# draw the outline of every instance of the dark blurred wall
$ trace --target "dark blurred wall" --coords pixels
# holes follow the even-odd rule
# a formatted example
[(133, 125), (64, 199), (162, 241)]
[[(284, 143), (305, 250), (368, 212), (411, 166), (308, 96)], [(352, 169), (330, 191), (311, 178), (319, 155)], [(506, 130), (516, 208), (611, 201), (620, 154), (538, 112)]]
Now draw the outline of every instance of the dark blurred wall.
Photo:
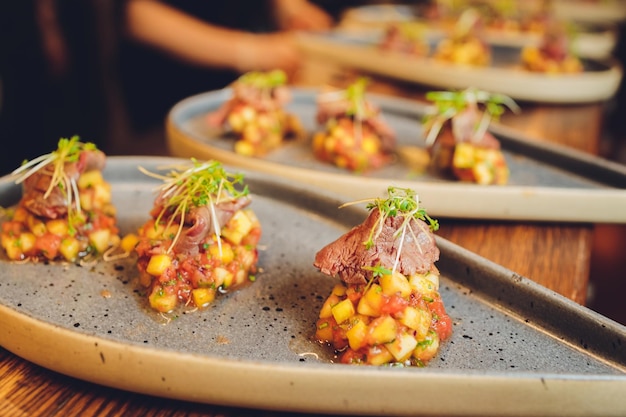
[[(0, 172), (4, 174), (15, 168), (25, 159), (29, 159), (54, 150), (59, 139), (77, 134), (84, 140), (101, 143), (106, 136), (106, 107), (102, 82), (100, 53), (95, 12), (92, 2), (85, 0), (22, 0), (0, 2), (0, 79), (2, 83), (0, 100), (0, 141), (4, 149), (0, 154)], [(7, 148), (18, 149), (8, 153)]]

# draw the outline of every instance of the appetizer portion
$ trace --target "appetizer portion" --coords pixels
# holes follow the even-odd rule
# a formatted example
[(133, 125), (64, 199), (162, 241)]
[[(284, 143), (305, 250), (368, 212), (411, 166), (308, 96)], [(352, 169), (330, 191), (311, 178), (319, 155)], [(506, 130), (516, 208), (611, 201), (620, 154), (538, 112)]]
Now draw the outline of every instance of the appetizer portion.
[(150, 213), (151, 217), (138, 231), (134, 249), (138, 257), (139, 282), (146, 289), (150, 307), (162, 313), (172, 312), (178, 305), (201, 308), (212, 303), (218, 293), (236, 289), (255, 280), (258, 256), (257, 245), (261, 235), (261, 226), (253, 210), (248, 207), (251, 202), (247, 186), (243, 186), (243, 176), (226, 173), (220, 162), (212, 161), (201, 163), (194, 160), (191, 167), (176, 167), (165, 175), (144, 172), (164, 181)]
[(384, 51), (394, 51), (418, 57), (427, 57), (430, 52), (430, 46), (426, 40), (425, 35), (425, 25), (419, 22), (410, 21), (408, 22), (393, 22), (388, 25), (379, 44), (379, 48)]
[(467, 9), (459, 18), (450, 36), (443, 39), (438, 43), (433, 55), (433, 58), (437, 60), (456, 64), (472, 66), (488, 66), (491, 62), (491, 48), (487, 42), (483, 39), (482, 27), (483, 25), (481, 15), (474, 9)]
[(233, 96), (216, 111), (208, 115), (207, 119), (210, 126), (225, 128), (237, 136), (234, 148), (236, 153), (248, 156), (262, 156), (277, 148), (286, 140), (298, 137), (304, 133), (299, 119), (294, 115), (285, 111), (284, 107), (291, 99), (290, 91), (286, 85), (287, 79), (286, 75), (281, 69), (268, 72), (250, 72), (243, 75), (232, 84)]
[(460, 180), (482, 184), (507, 184), (509, 176), (508, 166), (500, 147), (500, 143), (488, 130), (490, 123), (504, 112), (506, 106), (515, 111), (519, 110), (516, 103), (508, 97), (500, 94), (492, 94), (474, 89), (469, 89), (459, 92), (429, 92), (425, 97), (435, 103), (435, 112), (425, 117), (426, 146), (430, 154), (430, 164), (435, 170), (452, 175)]
[(435, 265), (440, 256), (433, 232), (438, 229), (438, 222), (430, 218), (419, 205), (419, 199), (413, 190), (389, 187), (387, 198), (368, 200), (369, 214), (365, 221), (322, 249), (316, 254), (314, 266), (327, 275), (339, 277), (342, 282), (336, 285), (322, 306), (316, 325), (316, 339), (333, 347), (338, 354), (341, 363), (374, 365), (397, 364), (408, 366), (423, 366), (437, 354), (442, 343), (452, 335), (452, 322), (445, 309), (439, 290), (439, 272)]
[(395, 134), (391, 128), (383, 119), (379, 108), (366, 99), (366, 86), (369, 81), (365, 78), (360, 78), (344, 90), (325, 91), (319, 94), (317, 98), (317, 122), (323, 126), (323, 131), (318, 132), (313, 136), (312, 147), (315, 157), (324, 162), (356, 172), (362, 172), (379, 168), (390, 162), (396, 145)]
[(116, 211), (111, 201), (111, 186), (101, 175), (106, 163), (106, 155), (93, 144), (80, 142), (78, 136), (60, 139), (56, 150), (26, 162), (11, 174), (17, 176), (16, 183), (22, 184), (22, 196), (16, 207), (6, 210), (8, 220), (2, 224), (1, 245), (10, 260), (78, 262), (87, 258), (91, 259), (118, 245), (120, 240), (116, 223)]
[(584, 70), (583, 65), (571, 46), (571, 36), (568, 32), (565, 25), (554, 21), (548, 25), (539, 45), (529, 45), (522, 48), (521, 59), (524, 66), (528, 71), (554, 74), (561, 73), (579, 73)]

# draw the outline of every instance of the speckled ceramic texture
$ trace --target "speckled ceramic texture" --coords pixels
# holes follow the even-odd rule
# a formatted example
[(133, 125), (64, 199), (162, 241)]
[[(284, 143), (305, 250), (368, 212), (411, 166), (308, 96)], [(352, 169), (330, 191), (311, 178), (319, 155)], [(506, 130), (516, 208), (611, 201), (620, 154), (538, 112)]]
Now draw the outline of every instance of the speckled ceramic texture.
[[(312, 265), (315, 252), (366, 218), (365, 209), (357, 207), (339, 209), (342, 199), (334, 195), (317, 193), (307, 187), (290, 185), (287, 181), (262, 174), (245, 172), (253, 200), (251, 207), (258, 215), (263, 228), (257, 281), (238, 291), (219, 295), (211, 306), (202, 310), (182, 312), (170, 321), (149, 308), (137, 282), (137, 273), (133, 258), (80, 266), (72, 264), (18, 264), (9, 262), (4, 254), (0, 259), (0, 303), (19, 317), (29, 317), (42, 324), (45, 332), (63, 328), (73, 334), (92, 336), (95, 340), (148, 349), (174, 364), (180, 355), (191, 354), (198, 360), (230, 359), (247, 364), (252, 369), (273, 364), (297, 371), (323, 368), (344, 375), (358, 368), (333, 363), (334, 355), (330, 349), (313, 341), (316, 319), (320, 308), (337, 280), (319, 273)], [(520, 377), (581, 379), (591, 384), (597, 379), (626, 383), (626, 328), (444, 240), (438, 239), (442, 254), (437, 266), (442, 270), (441, 295), (454, 324), (453, 335), (426, 369), (384, 368), (380, 372), (399, 376), (427, 371), (440, 376), (488, 375), (506, 379)], [(140, 165), (153, 171), (173, 160), (165, 158), (139, 158), (111, 157), (104, 175), (111, 182), (122, 234), (134, 231), (146, 220), (158, 183), (137, 170)], [(0, 183), (0, 205), (7, 206), (16, 202), (20, 191), (5, 177)], [(43, 357), (29, 359), (64, 372), (48, 362), (54, 360), (55, 351), (47, 351)], [(20, 354), (20, 348), (4, 338), (4, 346)], [(96, 362), (108, 363), (112, 358), (101, 352)], [(110, 384), (133, 390), (121, 379)], [(6, 318), (0, 317), (0, 333), (6, 325)]]

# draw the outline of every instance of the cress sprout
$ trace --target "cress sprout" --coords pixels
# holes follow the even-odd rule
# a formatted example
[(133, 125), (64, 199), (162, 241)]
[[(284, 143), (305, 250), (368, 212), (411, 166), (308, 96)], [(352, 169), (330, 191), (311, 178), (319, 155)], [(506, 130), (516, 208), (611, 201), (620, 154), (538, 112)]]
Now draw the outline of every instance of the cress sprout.
[(209, 161), (201, 163), (192, 158), (192, 167), (174, 167), (165, 175), (156, 174), (139, 167), (140, 171), (148, 175), (163, 181), (163, 185), (159, 187), (163, 201), (163, 206), (156, 219), (155, 226), (159, 224), (162, 218), (168, 214), (170, 215), (166, 229), (170, 227), (176, 218), (180, 218), (177, 232), (167, 252), (172, 250), (181, 234), (187, 213), (194, 207), (209, 206), (214, 232), (217, 237), (219, 251), (221, 256), (220, 227), (215, 207), (222, 202), (232, 201), (250, 194), (247, 185), (240, 190), (236, 188), (236, 184), (243, 184), (243, 174), (231, 174), (226, 172), (219, 161)]
[(426, 99), (434, 102), (434, 112), (426, 115), (424, 121), (428, 133), (425, 141), (428, 146), (433, 144), (445, 122), (453, 118), (467, 109), (476, 108), (481, 104), (484, 109), (480, 122), (476, 125), (472, 135), (472, 139), (478, 140), (483, 137), (491, 121), (496, 120), (503, 114), (507, 107), (511, 110), (516, 113), (521, 110), (514, 100), (507, 96), (502, 94), (491, 93), (473, 88), (469, 88), (461, 91), (431, 91), (426, 94)]
[[(55, 188), (59, 190), (65, 198), (68, 212), (68, 225), (70, 229), (70, 234), (74, 234), (76, 230), (74, 226), (76, 222), (85, 221), (81, 215), (82, 211), (77, 183), (76, 182), (77, 178), (69, 176), (65, 170), (65, 164), (77, 162), (82, 151), (98, 150), (96, 145), (90, 142), (84, 143), (79, 141), (79, 137), (76, 135), (70, 138), (61, 138), (58, 142), (57, 149), (48, 154), (45, 154), (29, 161), (24, 161), (22, 165), (13, 171), (11, 175), (19, 176), (14, 183), (19, 184), (23, 182), (28, 178), (36, 173), (41, 173), (45, 172), (52, 177), (43, 197), (44, 199), (48, 198)], [(47, 170), (51, 172), (43, 171)]]

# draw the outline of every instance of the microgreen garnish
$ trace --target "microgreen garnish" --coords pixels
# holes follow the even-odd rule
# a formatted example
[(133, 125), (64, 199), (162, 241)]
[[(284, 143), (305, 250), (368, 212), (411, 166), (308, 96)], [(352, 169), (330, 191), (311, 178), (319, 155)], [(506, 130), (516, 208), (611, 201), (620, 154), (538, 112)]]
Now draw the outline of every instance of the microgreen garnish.
[(472, 136), (473, 140), (478, 140), (482, 138), (487, 130), (489, 125), (493, 120), (497, 120), (504, 112), (507, 107), (517, 113), (520, 109), (516, 103), (508, 96), (501, 94), (490, 93), (473, 88), (469, 88), (461, 91), (431, 91), (426, 94), (426, 99), (434, 102), (434, 112), (426, 115), (424, 121), (428, 133), (425, 141), (428, 146), (433, 144), (441, 129), (446, 121), (452, 119), (465, 110), (474, 108), (478, 109), (480, 104), (483, 109), (481, 120), (475, 127)]
[[(17, 175), (16, 184), (20, 184), (35, 173), (45, 173), (51, 176), (50, 183), (44, 195), (44, 199), (48, 198), (55, 188), (59, 189), (62, 194), (65, 198), (68, 212), (68, 223), (71, 234), (75, 233), (74, 225), (79, 221), (83, 220), (78, 188), (76, 182), (77, 178), (68, 176), (65, 170), (65, 164), (78, 161), (81, 151), (96, 150), (97, 148), (95, 144), (87, 142), (87, 143), (80, 142), (78, 136), (74, 136), (70, 138), (61, 138), (58, 142), (57, 149), (51, 153), (42, 155), (30, 161), (26, 161), (18, 168), (13, 171), (11, 175)], [(52, 166), (50, 171), (43, 171), (50, 165)]]
[(356, 81), (347, 87), (345, 91), (345, 96), (349, 103), (349, 106), (346, 113), (358, 120), (363, 120), (367, 117), (366, 112), (365, 93), (368, 82), (369, 84), (369, 79), (365, 77), (359, 77)]
[(270, 90), (279, 86), (285, 85), (287, 81), (287, 77), (285, 72), (281, 70), (275, 70), (267, 72), (253, 71), (244, 74), (239, 77), (237, 81), (243, 84), (253, 86), (259, 89), (265, 89)]
[[(439, 227), (438, 221), (428, 216), (425, 209), (421, 208), (419, 204), (419, 197), (416, 192), (408, 188), (398, 188), (391, 186), (387, 188), (388, 198), (380, 198), (361, 200), (343, 204), (342, 207), (363, 202), (367, 202), (366, 208), (370, 211), (378, 209), (379, 215), (367, 238), (363, 243), (368, 250), (374, 246), (376, 240), (383, 231), (383, 227), (387, 218), (400, 216), (404, 219), (402, 224), (394, 234), (394, 238), (401, 237), (396, 259), (391, 274), (395, 271), (402, 250), (402, 246), (406, 233), (410, 233), (415, 241), (418, 241), (411, 226), (411, 219), (420, 220), (426, 222), (431, 231), (436, 231)], [(378, 269), (371, 269), (376, 273), (383, 271)]]
[(326, 92), (319, 94), (318, 99), (321, 101), (347, 101), (346, 115), (355, 119), (355, 140), (360, 141), (362, 137), (362, 122), (368, 118), (373, 116), (373, 114), (368, 114), (369, 109), (366, 102), (365, 93), (369, 79), (366, 77), (359, 77), (356, 81), (351, 84), (344, 90)]
[(375, 277), (379, 277), (385, 275), (391, 275), (392, 271), (391, 270), (380, 265), (375, 265), (377, 266), (364, 266), (363, 269), (367, 270), (372, 272), (374, 278)]
[(183, 229), (186, 214), (194, 207), (209, 206), (215, 235), (217, 239), (220, 256), (222, 252), (220, 236), (221, 232), (215, 206), (223, 202), (232, 201), (249, 194), (248, 186), (244, 186), (241, 190), (236, 189), (237, 184), (243, 185), (243, 174), (231, 174), (226, 172), (219, 161), (209, 161), (201, 163), (192, 158), (192, 166), (175, 167), (165, 175), (156, 174), (139, 167), (140, 171), (155, 178), (161, 179), (164, 183), (160, 188), (163, 201), (163, 207), (156, 220), (155, 225), (158, 225), (163, 217), (169, 214), (166, 230), (172, 225), (175, 219), (179, 218), (178, 230), (167, 252), (173, 249)]

